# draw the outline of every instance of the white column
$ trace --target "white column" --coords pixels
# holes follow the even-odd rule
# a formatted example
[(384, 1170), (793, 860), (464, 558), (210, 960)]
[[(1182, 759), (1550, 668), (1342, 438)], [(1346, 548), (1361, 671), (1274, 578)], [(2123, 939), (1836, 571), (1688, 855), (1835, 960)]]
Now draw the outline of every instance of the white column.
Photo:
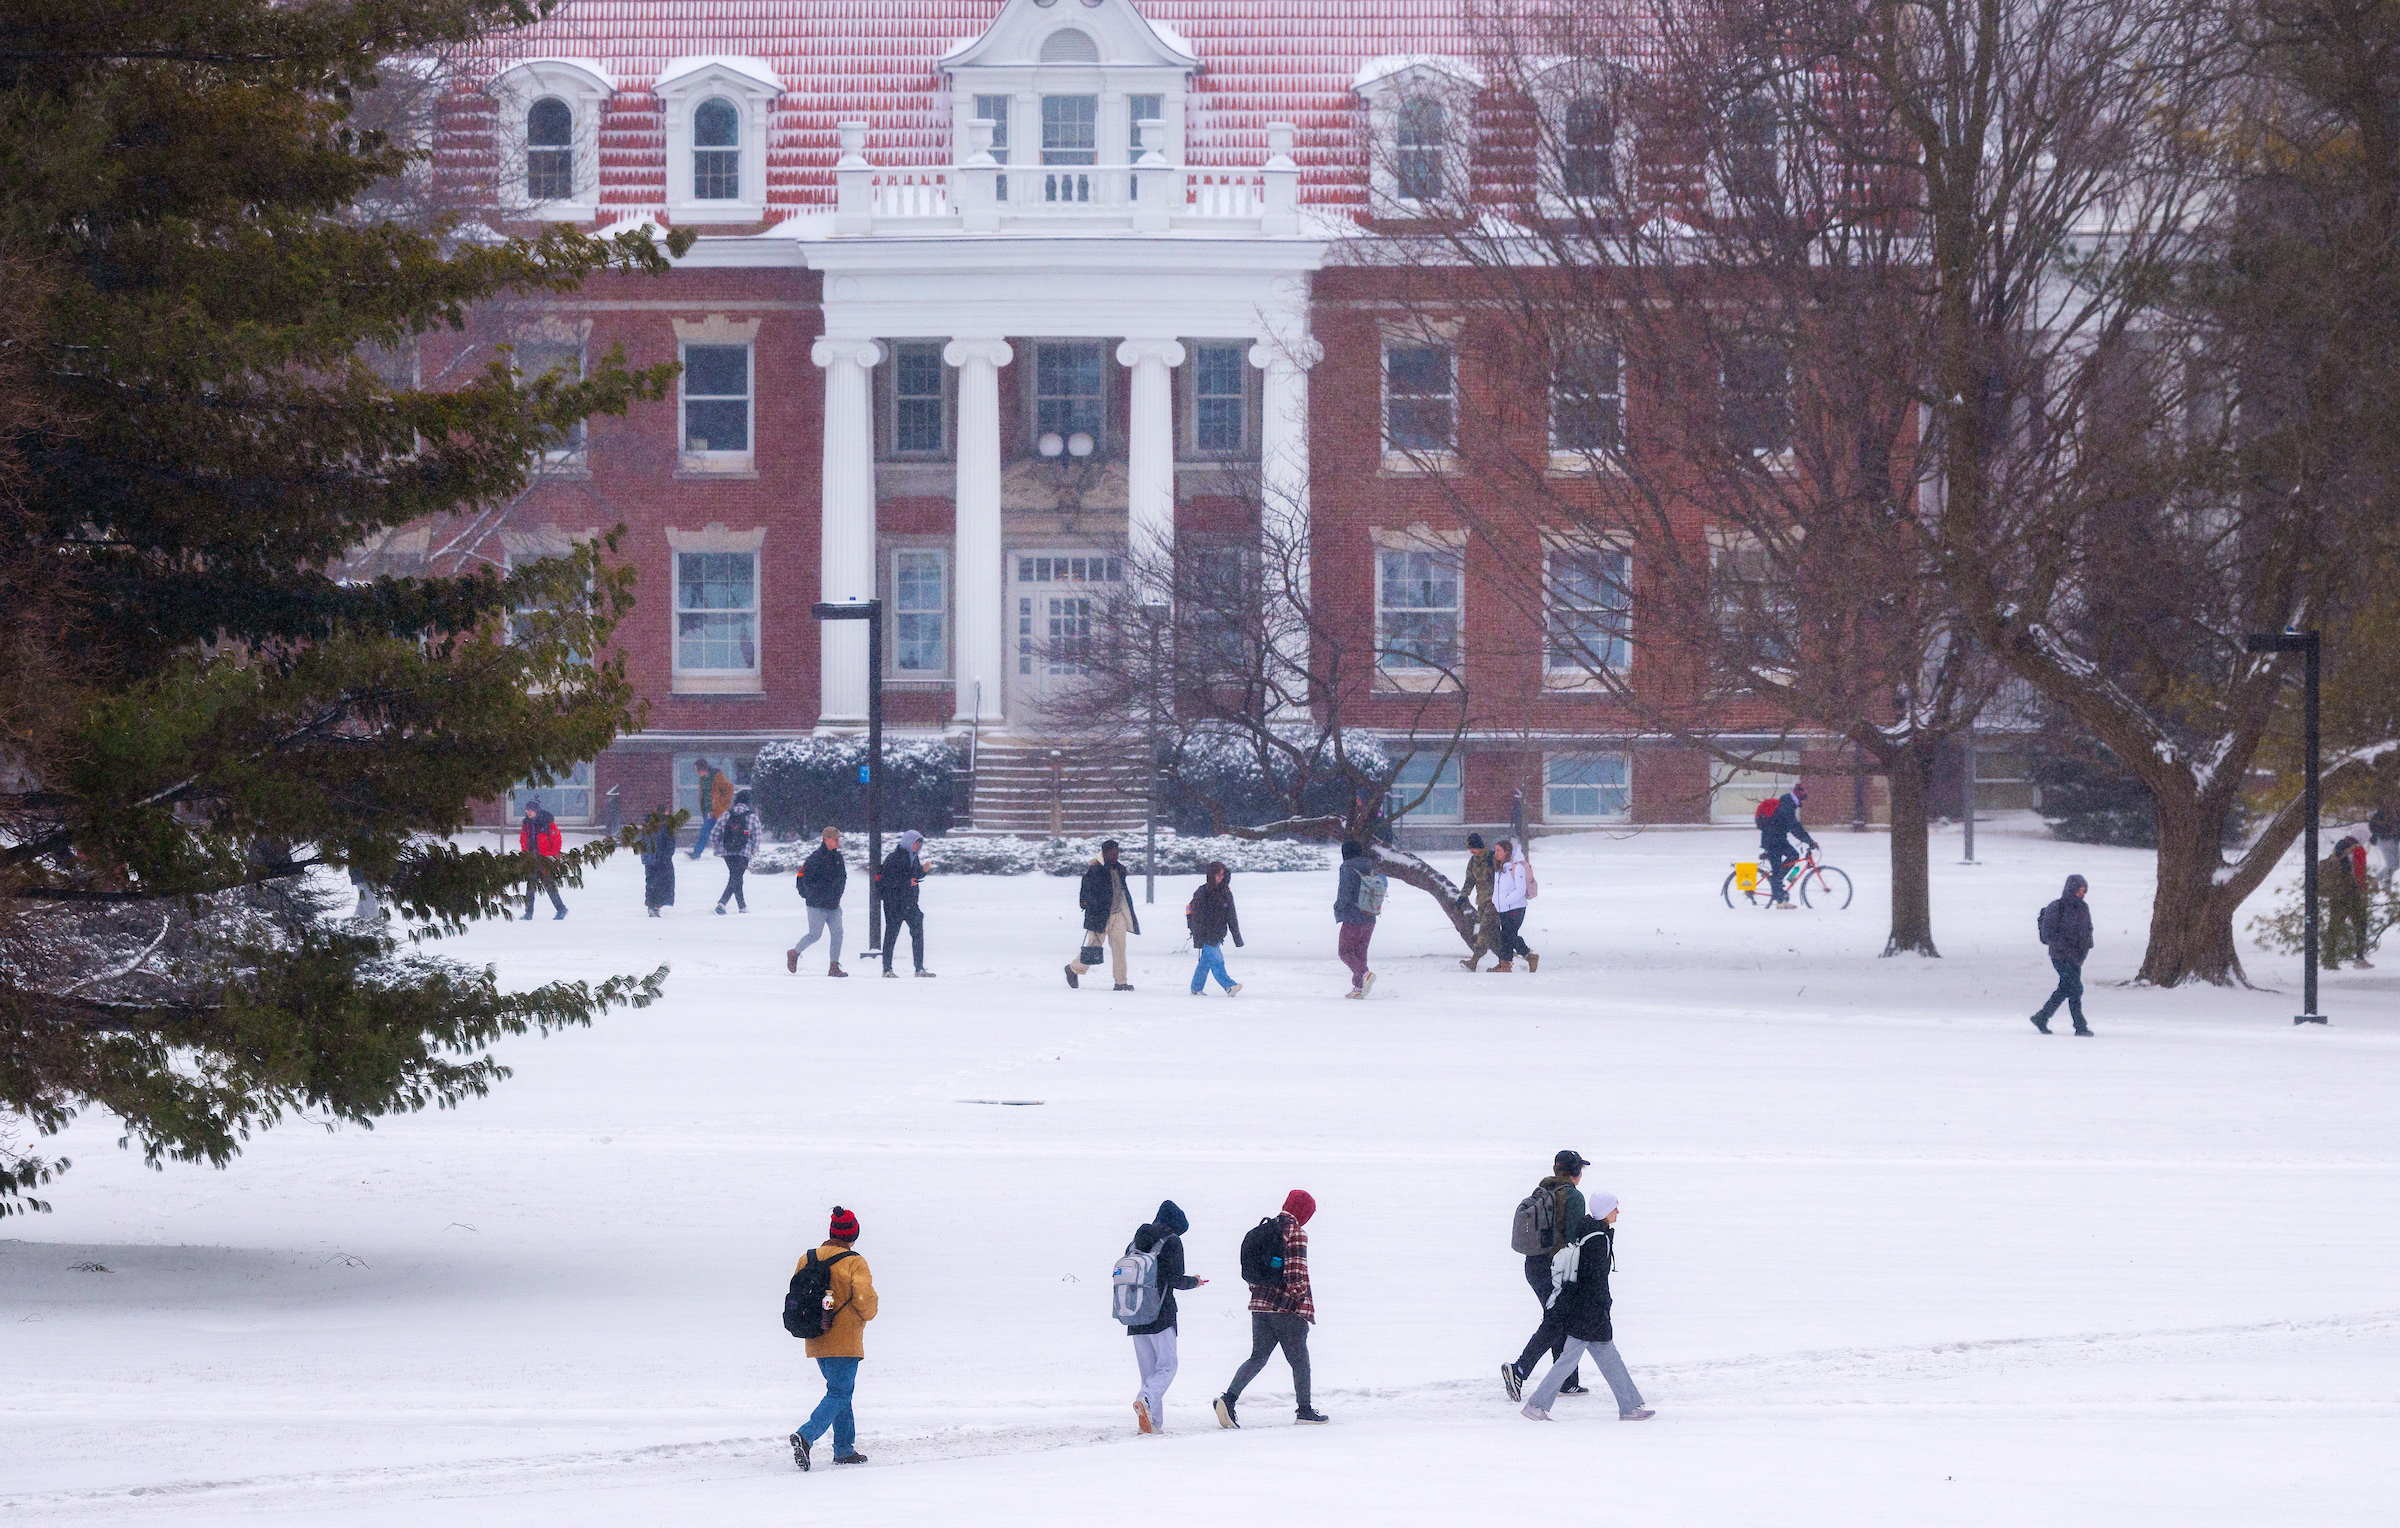
[[(811, 358), (826, 371), (821, 492), (821, 552), (820, 597), (827, 602), (875, 597), (875, 481), (869, 376), (884, 352), (875, 340), (824, 338), (815, 341)], [(862, 621), (821, 622), (820, 726), (863, 725), (866, 719), (868, 634)]]
[(953, 663), (956, 692), (955, 718), (960, 722), (995, 719), (1002, 714), (1003, 654), (1007, 651), (1002, 546), (1002, 469), (997, 372), (1012, 361), (1012, 348), (999, 339), (957, 339), (945, 346), (944, 361), (959, 370), (956, 454), (955, 573)]
[(1284, 710), (1301, 710), (1309, 693), (1311, 582), (1311, 543), (1308, 373), (1323, 353), (1319, 344), (1303, 332), (1294, 338), (1263, 338), (1249, 351), (1249, 361), (1264, 370), (1260, 433), (1261, 465), (1261, 547), (1262, 613), (1273, 658), (1269, 665), (1269, 679), (1285, 693)]
[[(1172, 339), (1127, 339), (1118, 346), (1117, 360), (1132, 371), (1129, 404), (1128, 482), (1129, 550), (1137, 565), (1162, 570), (1174, 547), (1175, 487), (1175, 451), (1171, 371), (1185, 360), (1184, 346)], [(1166, 599), (1165, 589), (1144, 591), (1147, 598)]]

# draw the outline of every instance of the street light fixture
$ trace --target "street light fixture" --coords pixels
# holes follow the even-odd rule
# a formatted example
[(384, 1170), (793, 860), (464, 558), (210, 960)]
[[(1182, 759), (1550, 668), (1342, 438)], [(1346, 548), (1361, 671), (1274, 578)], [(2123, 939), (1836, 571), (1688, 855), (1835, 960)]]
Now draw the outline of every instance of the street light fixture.
[(879, 599), (814, 603), (812, 612), (819, 621), (862, 620), (868, 622), (868, 763), (862, 767), (867, 794), (870, 902), (868, 912), (869, 947), (862, 956), (880, 956), (883, 945), (880, 887), (875, 883), (882, 864), (880, 794), (883, 775), (882, 726), (883, 717), (882, 604)]
[(2317, 849), (2320, 808), (2320, 675), (2321, 633), (2288, 629), (2282, 632), (2247, 635), (2245, 649), (2252, 653), (2301, 652), (2305, 659), (2304, 736), (2304, 1011), (2293, 1019), (2294, 1024), (2327, 1024), (2329, 1019), (2318, 1011), (2319, 894)]

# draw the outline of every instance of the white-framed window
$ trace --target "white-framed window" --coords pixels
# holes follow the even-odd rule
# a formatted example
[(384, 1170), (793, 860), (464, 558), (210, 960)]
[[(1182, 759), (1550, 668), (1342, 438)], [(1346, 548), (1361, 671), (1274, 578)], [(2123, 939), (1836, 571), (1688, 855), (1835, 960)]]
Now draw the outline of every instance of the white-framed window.
[(759, 672), (759, 557), (756, 551), (676, 551), (674, 669), (679, 676), (756, 679)]
[(1561, 193), (1567, 197), (1585, 200), (1605, 199), (1613, 194), (1617, 184), (1616, 150), (1618, 129), (1614, 103), (1603, 95), (1593, 94), (1574, 96), (1565, 103), (1562, 114), (1559, 148)]
[(1403, 201), (1430, 204), (1440, 201), (1445, 191), (1450, 134), (1449, 109), (1442, 96), (1429, 92), (1415, 92), (1402, 97), (1396, 111), (1393, 159), (1396, 196)]
[(1779, 457), (1790, 451), (1792, 427), (1792, 386), (1791, 347), (1782, 337), (1773, 335), (1742, 335), (1728, 338), (1723, 345), (1721, 380), (1721, 422), (1728, 448), (1759, 457)]
[(783, 92), (779, 75), (763, 59), (705, 55), (669, 60), (653, 88), (663, 108), (667, 142), (667, 214), (674, 220), (702, 223), (748, 223), (764, 218), (766, 210), (766, 145), (770, 111)]
[(1421, 56), (1377, 58), (1362, 66), (1352, 85), (1366, 106), (1370, 144), (1371, 207), (1383, 217), (1415, 217), (1460, 203), (1468, 181), (1468, 162), (1476, 99), (1483, 85), (1481, 74), (1463, 59)]
[(527, 808), (537, 805), (547, 810), (561, 825), (589, 823), (594, 816), (594, 765), (584, 760), (557, 777), (531, 779), (513, 788), (510, 795), (510, 814), (512, 821), (521, 819)]
[(1086, 94), (1053, 94), (1040, 97), (1043, 202), (1048, 203), (1083, 204), (1093, 200), (1093, 177), (1089, 167), (1098, 165), (1098, 96)]
[(681, 402), (683, 426), (682, 452), (688, 466), (748, 465), (752, 460), (752, 345), (685, 343), (682, 348)]
[(1095, 454), (1105, 455), (1109, 365), (1105, 345), (1099, 342), (1075, 341), (1038, 341), (1034, 347), (1035, 435), (1088, 433), (1095, 442)]
[(1384, 441), (1387, 466), (1407, 466), (1430, 456), (1446, 456), (1456, 450), (1456, 408), (1455, 349), (1448, 341), (1427, 337), (1386, 337), (1382, 359)]
[(1544, 566), (1545, 641), (1545, 678), (1550, 687), (1574, 687), (1602, 670), (1622, 674), (1629, 668), (1630, 554), (1614, 546), (1550, 548)]
[(1787, 578), (1772, 547), (1753, 534), (1712, 531), (1711, 536), (1710, 596), (1720, 645), (1717, 658), (1731, 681), (1739, 685), (1756, 678), (1779, 680), (1790, 673), (1794, 659), (1794, 633), (1798, 615)]
[(494, 77), (489, 88), (496, 104), (499, 191), (501, 203), (518, 216), (549, 221), (589, 221), (598, 215), (598, 122), (616, 87), (613, 75), (594, 61), (538, 57), (514, 63)]
[(1787, 793), (1798, 780), (1799, 751), (1789, 749), (1773, 749), (1753, 755), (1754, 765), (1739, 767), (1711, 761), (1711, 819), (1716, 822), (1751, 823), (1759, 803)]
[(1079, 675), (1084, 672), (1085, 658), (1109, 601), (1122, 595), (1126, 574), (1124, 556), (1098, 553), (1027, 553), (1015, 557), (1017, 670), (1019, 677)]
[(1459, 674), (1463, 626), (1463, 546), (1427, 545), (1379, 546), (1376, 555), (1376, 630), (1378, 674), (1388, 679), (1415, 679), (1428, 684), (1453, 679)]
[(887, 437), (889, 453), (895, 457), (940, 458), (949, 454), (948, 368), (944, 362), (942, 341), (896, 341), (888, 347), (889, 428)]
[(1621, 751), (1546, 755), (1544, 818), (1545, 822), (1624, 822), (1631, 818), (1629, 758)]
[(1455, 751), (1446, 758), (1436, 753), (1419, 752), (1402, 761), (1386, 795), (1387, 815), (1406, 815), (1410, 820), (1422, 823), (1463, 821), (1463, 760)]
[[(524, 385), (546, 376), (555, 376), (560, 383), (579, 381), (584, 373), (585, 358), (583, 341), (552, 334), (538, 333), (512, 341), (512, 367)], [(586, 421), (578, 419), (542, 456), (546, 466), (574, 468), (585, 462)]]
[(1625, 447), (1625, 394), (1623, 354), (1613, 341), (1592, 338), (1563, 346), (1554, 362), (1550, 401), (1550, 434), (1552, 455), (1571, 459), (1552, 464), (1581, 470), (1599, 459), (1620, 457)]
[(676, 754), (673, 767), (673, 807), (689, 814), (688, 824), (696, 829), (707, 815), (700, 797), (701, 776), (698, 766), (705, 760), (726, 777), (736, 791), (753, 786), (755, 759), (748, 754), (717, 753)]
[(901, 679), (933, 679), (948, 673), (948, 553), (941, 548), (901, 547), (892, 549), (890, 563), (891, 669)]
[(1201, 342), (1190, 346), (1189, 372), (1191, 387), (1191, 450), (1198, 456), (1237, 456), (1246, 453), (1253, 444), (1250, 416), (1250, 373), (1247, 342)]

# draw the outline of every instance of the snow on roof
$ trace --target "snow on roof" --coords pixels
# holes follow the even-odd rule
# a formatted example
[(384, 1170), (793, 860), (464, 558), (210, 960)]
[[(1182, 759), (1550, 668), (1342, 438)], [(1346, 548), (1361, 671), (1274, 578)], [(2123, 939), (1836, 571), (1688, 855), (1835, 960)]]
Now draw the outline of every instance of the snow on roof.
[(757, 57), (726, 54), (708, 54), (678, 57), (669, 61), (659, 72), (653, 84), (654, 91), (666, 88), (679, 80), (714, 66), (758, 82), (780, 92), (785, 84), (773, 67)]
[(1144, 16), (1144, 20), (1153, 34), (1167, 47), (1188, 57), (1199, 58), (1199, 52), (1172, 24)]
[(1442, 55), (1420, 54), (1383, 55), (1368, 59), (1360, 65), (1353, 77), (1351, 89), (1364, 89), (1386, 78), (1413, 70), (1431, 70), (1448, 75), (1479, 88), (1485, 83), (1482, 72), (1464, 59)]
[[(514, 60), (495, 77), (495, 82), (520, 69), (538, 65), (562, 66), (582, 72), (597, 78), (612, 94), (619, 86), (616, 77), (605, 65), (594, 59), (569, 57), (558, 55), (539, 55)], [(426, 59), (425, 63), (438, 70), (438, 61)]]

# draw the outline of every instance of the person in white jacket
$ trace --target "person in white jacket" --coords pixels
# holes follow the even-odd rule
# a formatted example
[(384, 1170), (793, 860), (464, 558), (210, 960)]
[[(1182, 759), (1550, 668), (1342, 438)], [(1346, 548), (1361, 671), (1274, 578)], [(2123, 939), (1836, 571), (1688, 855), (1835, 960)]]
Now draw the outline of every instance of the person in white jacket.
[(1496, 843), (1493, 900), (1499, 926), (1492, 946), (1499, 959), (1492, 972), (1510, 972), (1516, 957), (1523, 957), (1528, 973), (1538, 970), (1539, 955), (1526, 944), (1521, 934), (1529, 900), (1539, 893), (1528, 863), (1512, 840), (1503, 839)]

